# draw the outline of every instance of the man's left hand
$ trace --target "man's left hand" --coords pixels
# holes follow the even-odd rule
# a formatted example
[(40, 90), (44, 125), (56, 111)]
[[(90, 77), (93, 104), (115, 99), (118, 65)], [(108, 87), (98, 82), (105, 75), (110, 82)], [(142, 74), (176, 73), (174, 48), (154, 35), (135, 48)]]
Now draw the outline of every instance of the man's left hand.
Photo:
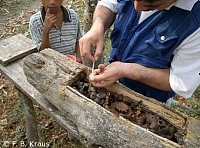
[(123, 63), (119, 62), (115, 62), (111, 63), (111, 64), (107, 66), (103, 64), (101, 64), (97, 67), (99, 68), (94, 70), (94, 71), (89, 77), (92, 84), (97, 87), (104, 87), (108, 86), (112, 84), (118, 80), (123, 77), (123, 73), (122, 68)]

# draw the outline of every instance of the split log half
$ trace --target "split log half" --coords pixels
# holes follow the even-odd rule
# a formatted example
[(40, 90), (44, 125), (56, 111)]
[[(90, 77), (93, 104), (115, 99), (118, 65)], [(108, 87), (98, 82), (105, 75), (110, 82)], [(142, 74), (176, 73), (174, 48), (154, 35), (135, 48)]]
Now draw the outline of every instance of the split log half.
[[(81, 142), (87, 146), (94, 146), (96, 145), (104, 147), (182, 147), (177, 143), (169, 140), (153, 133), (148, 130), (137, 125), (123, 118), (112, 113), (77, 91), (72, 88), (71, 84), (84, 75), (88, 76), (90, 72), (89, 68), (83, 65), (70, 60), (65, 56), (51, 49), (46, 49), (41, 52), (32, 54), (28, 56), (24, 59), (24, 72), (29, 82), (52, 103), (64, 116), (67, 121), (70, 121), (71, 125), (66, 125)], [(117, 83), (107, 88), (107, 90), (120, 94), (122, 94), (138, 101), (142, 100), (145, 106), (154, 113), (162, 117), (173, 125), (179, 130), (186, 131), (187, 129), (188, 120), (181, 114), (168, 107), (163, 104), (134, 92), (123, 86)]]

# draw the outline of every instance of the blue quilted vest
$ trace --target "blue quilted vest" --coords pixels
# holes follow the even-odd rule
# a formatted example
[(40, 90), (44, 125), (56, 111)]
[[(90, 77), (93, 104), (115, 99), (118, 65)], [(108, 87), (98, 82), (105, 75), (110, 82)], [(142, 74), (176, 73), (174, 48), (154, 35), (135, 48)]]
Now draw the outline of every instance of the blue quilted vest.
[[(114, 28), (111, 34), (112, 49), (110, 51), (110, 55), (108, 59), (109, 62), (118, 61), (129, 63), (137, 63), (142, 65), (146, 67), (164, 69), (169, 68), (172, 60), (174, 51), (182, 41), (190, 35), (200, 27), (200, 1), (196, 2), (191, 11), (184, 10), (174, 6), (167, 10), (157, 11), (142, 22), (138, 24), (140, 13), (135, 11), (133, 2), (125, 0), (119, 0), (118, 3), (119, 3), (118, 8), (119, 12), (116, 20), (114, 24)], [(144, 95), (153, 98), (165, 103), (167, 99), (175, 95), (173, 91), (168, 92), (157, 89), (154, 88), (139, 82), (125, 78), (118, 81), (131, 89)]]

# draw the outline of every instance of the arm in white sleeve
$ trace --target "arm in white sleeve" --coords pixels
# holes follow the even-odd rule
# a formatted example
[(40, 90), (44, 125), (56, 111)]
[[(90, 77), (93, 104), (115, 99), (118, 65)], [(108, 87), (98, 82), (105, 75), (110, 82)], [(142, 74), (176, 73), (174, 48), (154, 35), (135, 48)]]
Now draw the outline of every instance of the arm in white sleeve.
[(170, 85), (173, 91), (182, 96), (186, 98), (187, 98), (191, 97), (193, 93), (199, 85), (200, 83), (200, 41), (199, 43), (200, 35), (200, 28), (192, 34), (181, 43), (181, 44), (174, 53), (174, 57), (171, 64), (170, 73)]
[(110, 9), (113, 13), (117, 13), (118, 11), (118, 4), (117, 0), (102, 0), (100, 1), (99, 1), (97, 5), (101, 5), (106, 7)]

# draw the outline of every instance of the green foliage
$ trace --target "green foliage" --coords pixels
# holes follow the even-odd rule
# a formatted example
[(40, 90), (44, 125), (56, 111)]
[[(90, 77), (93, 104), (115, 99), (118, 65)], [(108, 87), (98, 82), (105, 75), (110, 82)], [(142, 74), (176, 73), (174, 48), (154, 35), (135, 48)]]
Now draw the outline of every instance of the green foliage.
[(176, 102), (173, 102), (171, 107), (179, 111), (188, 117), (192, 117), (198, 119), (200, 119), (200, 103), (199, 99), (195, 98), (192, 98), (188, 100), (187, 103), (188, 104), (182, 104), (178, 102), (174, 101)]
[(9, 110), (7, 113), (8, 119), (9, 119), (9, 123), (8, 127), (12, 126), (12, 124), (18, 123), (24, 120), (23, 117), (24, 116), (22, 112), (22, 108), (21, 103), (18, 102), (14, 107), (13, 110)]
[(104, 55), (105, 59), (109, 56), (109, 52), (111, 47), (111, 43), (110, 38), (107, 37), (105, 43), (105, 48)]
[(26, 139), (26, 130), (22, 128), (19, 127), (16, 131), (16, 140), (19, 141), (25, 141)]

